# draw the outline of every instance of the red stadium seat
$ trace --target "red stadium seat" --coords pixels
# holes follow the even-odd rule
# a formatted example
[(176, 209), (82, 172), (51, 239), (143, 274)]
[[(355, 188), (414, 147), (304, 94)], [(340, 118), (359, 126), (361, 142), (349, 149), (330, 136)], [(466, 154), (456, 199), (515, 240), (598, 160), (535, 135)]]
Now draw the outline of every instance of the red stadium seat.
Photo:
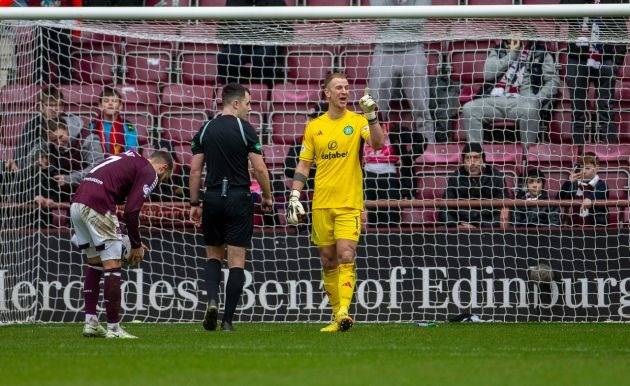
[(486, 144), (482, 146), (486, 157), (486, 162), (504, 172), (521, 173), (524, 158), (523, 155), (523, 146), (519, 142), (514, 144)]
[(418, 175), (417, 180), (417, 198), (424, 200), (440, 199), (444, 197), (449, 175), (445, 173), (443, 174), (437, 174), (427, 173)]
[(129, 52), (140, 51), (151, 51), (168, 52), (172, 54), (177, 47), (177, 42), (167, 38), (167, 36), (175, 36), (180, 34), (180, 25), (164, 23), (162, 24), (157, 23), (151, 23), (149, 35), (147, 26), (143, 24), (131, 24), (126, 27), (125, 51)]
[(190, 144), (195, 134), (199, 131), (203, 124), (207, 121), (208, 117), (204, 111), (189, 111), (187, 112), (175, 111), (161, 114), (159, 118), (160, 122), (161, 134), (162, 139), (170, 141), (173, 146), (179, 145)]
[(202, 110), (209, 111), (213, 110), (213, 88), (210, 86), (203, 86), (179, 84), (168, 84), (163, 88), (161, 98), (161, 111), (197, 111)]
[(67, 111), (80, 111), (91, 110), (99, 105), (99, 96), (103, 90), (103, 85), (97, 84), (71, 84), (69, 85), (63, 85), (59, 87), (60, 91), (63, 96)]
[(591, 152), (596, 154), (600, 162), (600, 165), (604, 165), (608, 167), (613, 166), (628, 165), (630, 162), (630, 144), (585, 144), (583, 150), (584, 153)]
[(349, 41), (357, 42), (357, 44), (350, 44), (338, 47), (339, 53), (343, 53), (345, 51), (366, 51), (370, 52), (373, 48), (371, 44), (361, 43), (359, 42), (372, 41), (376, 39), (378, 31), (378, 24), (374, 22), (369, 22), (363, 21), (361, 22), (343, 23), (341, 26), (341, 36), (343, 36)]
[(27, 123), (35, 117), (38, 113), (28, 113), (30, 112), (20, 113), (6, 112), (4, 113), (0, 113), (0, 143), (9, 147), (22, 145), (19, 142), (24, 129)]
[(572, 167), (577, 157), (577, 151), (575, 147), (570, 145), (546, 144), (534, 144), (529, 146), (527, 156), (527, 162), (528, 166), (539, 166)]
[(116, 53), (120, 53), (122, 50), (122, 40), (121, 36), (112, 34), (105, 34), (96, 32), (92, 32), (84, 30), (80, 30), (80, 33), (71, 33), (71, 38), (72, 46), (81, 50), (92, 51), (90, 50), (99, 51), (103, 51), (103, 48), (106, 47)]
[(141, 84), (137, 85), (120, 85), (116, 87), (117, 90), (121, 95), (124, 105), (122, 111), (132, 113), (145, 113), (156, 114), (158, 113), (159, 93), (157, 86), (153, 84)]
[(416, 173), (427, 172), (448, 172), (457, 168), (461, 163), (461, 152), (463, 148), (463, 144), (429, 144), (423, 154), (416, 159)]
[(484, 49), (477, 49), (470, 51), (452, 51), (450, 57), (451, 69), (451, 79), (458, 82), (469, 85), (483, 83), (484, 79), (484, 68), (485, 62), (488, 52)]
[(217, 52), (184, 52), (179, 55), (178, 61), (181, 72), (181, 83), (200, 85), (212, 85), (217, 83), (218, 68), (217, 63)]
[(329, 72), (333, 71), (334, 64), (334, 56), (332, 52), (326, 51), (320, 52), (291, 50), (287, 52), (286, 70), (287, 68), (287, 81), (295, 83), (313, 83), (319, 85)]
[(265, 162), (271, 170), (278, 169), (284, 170), (285, 159), (291, 146), (292, 145), (286, 144), (277, 144), (268, 144), (263, 147), (263, 151)]
[(351, 85), (366, 85), (369, 80), (369, 69), (372, 53), (369, 51), (351, 51), (347, 50), (342, 52), (339, 58), (340, 62), (340, 70), (346, 74), (348, 80)]
[(568, 179), (571, 169), (566, 168), (564, 169), (556, 169), (552, 168), (548, 169), (542, 168), (543, 174), (545, 178), (545, 187), (548, 193), (550, 199), (558, 199), (558, 194), (563, 183)]
[(126, 51), (124, 58), (124, 66), (126, 70), (123, 80), (125, 84), (150, 83), (166, 83), (170, 81), (171, 59), (171, 53), (167, 51)]
[(569, 106), (569, 109), (556, 110), (552, 113), (552, 117), (549, 128), (549, 135), (552, 143), (563, 144), (573, 144), (573, 136), (572, 121), (573, 123), (572, 111)]
[(0, 88), (0, 112), (15, 111), (36, 111), (37, 109), (39, 87), (35, 85), (8, 85)]
[(272, 107), (273, 111), (307, 111), (309, 107), (318, 103), (321, 99), (321, 90), (319, 85), (309, 84), (294, 84), (288, 83), (286, 84), (276, 84), (272, 90)]
[(284, 111), (282, 112), (274, 112), (270, 114), (270, 122), (272, 134), (272, 142), (276, 144), (291, 144), (298, 143), (301, 141), (306, 123), (308, 119), (306, 111)]
[(111, 51), (80, 51), (74, 53), (72, 56), (73, 79), (79, 82), (89, 83), (108, 84), (115, 83), (115, 79), (117, 68), (117, 55)]
[(614, 200), (625, 200), (629, 198), (630, 180), (630, 172), (624, 169), (617, 169), (613, 168), (611, 169), (604, 169), (599, 171), (598, 174), (607, 184), (609, 199)]
[[(218, 24), (212, 23), (201, 22), (197, 24), (186, 25), (181, 28), (181, 35), (188, 37), (199, 37), (210, 40), (212, 39), (216, 39)], [(218, 43), (204, 42), (180, 42), (180, 52), (220, 52), (220, 46)], [(225, 3), (225, 0), (217, 0), (224, 3)]]

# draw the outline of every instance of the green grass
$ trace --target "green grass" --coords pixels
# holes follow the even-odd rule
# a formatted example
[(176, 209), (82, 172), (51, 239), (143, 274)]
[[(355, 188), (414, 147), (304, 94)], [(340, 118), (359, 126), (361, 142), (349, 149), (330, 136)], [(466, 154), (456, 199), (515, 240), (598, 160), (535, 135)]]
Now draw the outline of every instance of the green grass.
[(0, 327), (0, 385), (293, 385), (461, 385), (613, 385), (628, 384), (630, 377), (630, 325), (612, 324), (457, 324), (426, 328), (402, 324), (357, 324), (350, 333), (324, 334), (318, 332), (319, 324), (235, 324), (235, 333), (205, 332), (199, 324), (139, 324), (127, 325), (129, 331), (142, 338), (135, 341), (111, 341), (82, 338), (80, 324), (55, 325), (20, 325)]

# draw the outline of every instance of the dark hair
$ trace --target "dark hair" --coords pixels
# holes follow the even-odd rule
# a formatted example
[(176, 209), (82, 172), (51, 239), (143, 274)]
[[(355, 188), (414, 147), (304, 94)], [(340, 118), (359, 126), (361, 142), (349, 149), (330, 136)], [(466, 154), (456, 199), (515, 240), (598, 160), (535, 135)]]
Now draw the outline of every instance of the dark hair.
[(46, 88), (42, 90), (40, 97), (41, 102), (45, 99), (53, 99), (57, 101), (59, 101), (63, 99), (60, 91), (56, 86), (52, 85), (51, 85)]
[(597, 155), (593, 152), (585, 152), (581, 158), (580, 156), (580, 160), (579, 164), (583, 167), (587, 164), (597, 166), (595, 167), (599, 166), (599, 161)]
[(467, 143), (464, 147), (462, 151), (461, 155), (462, 163), (466, 154), (473, 153), (473, 152), (478, 153), (482, 155), (482, 159), (484, 162), (486, 161), (485, 156), (482, 145), (479, 143), (474, 142), (470, 143)]
[(529, 169), (527, 172), (525, 179), (525, 183), (526, 183), (530, 180), (539, 180), (542, 182), (543, 186), (544, 187), (546, 183), (545, 177), (543, 173), (540, 170), (536, 169)]
[(167, 152), (162, 150), (156, 150), (151, 154), (149, 158), (152, 159), (156, 159), (160, 161), (165, 163), (167, 166), (169, 171), (173, 170), (174, 163), (173, 158), (170, 153)]
[(222, 102), (224, 106), (236, 100), (240, 100), (246, 97), (246, 93), (250, 93), (249, 89), (240, 84), (236, 83), (230, 83), (223, 87), (222, 92)]
[(110, 97), (115, 96), (122, 100), (122, 97), (120, 93), (113, 87), (109, 86), (105, 86), (103, 90), (100, 94), (99, 97), (99, 101), (101, 101), (102, 102), (103, 97)]

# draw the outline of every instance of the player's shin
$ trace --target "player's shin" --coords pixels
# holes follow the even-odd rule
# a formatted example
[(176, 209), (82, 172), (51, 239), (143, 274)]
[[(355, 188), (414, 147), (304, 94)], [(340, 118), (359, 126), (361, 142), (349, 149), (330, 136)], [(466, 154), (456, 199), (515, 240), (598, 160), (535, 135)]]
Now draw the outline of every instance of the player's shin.
[(85, 320), (86, 323), (95, 321), (98, 322), (96, 310), (100, 291), (100, 282), (102, 275), (102, 268), (87, 264), (84, 267), (84, 279), (83, 288)]
[(121, 302), (121, 268), (104, 269), (104, 294), (106, 314), (108, 326), (109, 329), (118, 327)]
[(339, 296), (339, 270), (337, 266), (333, 269), (327, 269), (325, 267), (322, 271), (322, 275), (324, 287), (328, 296), (333, 312), (333, 317), (339, 310), (340, 299)]
[(354, 262), (352, 263), (345, 263), (339, 265), (339, 280), (338, 284), (339, 296), (339, 308), (340, 312), (348, 313), (349, 308), (351, 304), (354, 291), (356, 283), (356, 275)]
[(245, 280), (244, 269), (239, 267), (230, 268), (226, 287), (226, 296), (225, 311), (223, 317), (223, 322), (232, 322), (233, 316), (241, 296)]

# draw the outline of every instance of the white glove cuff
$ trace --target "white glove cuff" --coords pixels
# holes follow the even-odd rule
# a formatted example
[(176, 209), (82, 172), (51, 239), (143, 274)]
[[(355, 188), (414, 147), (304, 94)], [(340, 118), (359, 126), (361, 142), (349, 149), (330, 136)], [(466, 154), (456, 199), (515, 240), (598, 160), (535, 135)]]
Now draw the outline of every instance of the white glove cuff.
[(299, 200), (301, 194), (299, 190), (295, 189), (293, 189), (290, 193), (289, 198), (295, 198)]
[(371, 111), (373, 112), (364, 113), (364, 115), (368, 121), (369, 122), (373, 121), (377, 119), (377, 115), (376, 111)]

